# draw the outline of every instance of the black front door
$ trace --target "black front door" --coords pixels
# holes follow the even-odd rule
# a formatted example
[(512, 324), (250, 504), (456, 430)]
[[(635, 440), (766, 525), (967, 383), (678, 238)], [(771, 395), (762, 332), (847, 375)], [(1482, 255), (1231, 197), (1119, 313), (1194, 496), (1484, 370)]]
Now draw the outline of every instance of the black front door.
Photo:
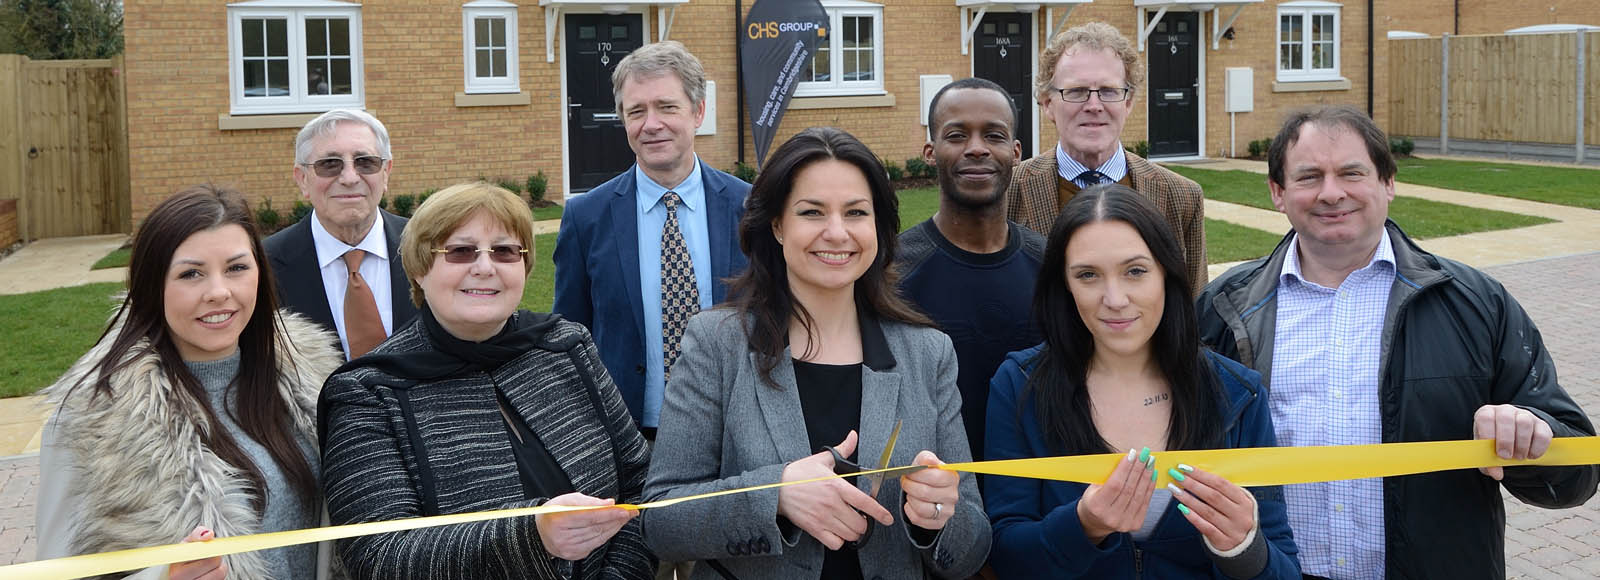
[(1012, 98), (1018, 114), (1014, 137), (1022, 143), (1022, 159), (1033, 156), (1035, 141), (1032, 132), (1032, 66), (1029, 48), (1031, 36), (1031, 15), (1024, 13), (991, 13), (984, 16), (973, 42), (974, 48), (973, 64), (974, 76), (992, 81), (1005, 88)]
[(1199, 155), (1198, 102), (1199, 12), (1167, 13), (1158, 24), (1148, 39), (1149, 94), (1148, 99), (1150, 154), (1154, 156), (1172, 156)]
[(642, 16), (637, 14), (608, 15), (602, 14), (567, 14), (565, 27), (567, 107), (571, 191), (575, 193), (592, 189), (630, 167), (635, 159), (628, 145), (623, 123), (616, 111), (610, 76), (619, 60), (642, 44)]

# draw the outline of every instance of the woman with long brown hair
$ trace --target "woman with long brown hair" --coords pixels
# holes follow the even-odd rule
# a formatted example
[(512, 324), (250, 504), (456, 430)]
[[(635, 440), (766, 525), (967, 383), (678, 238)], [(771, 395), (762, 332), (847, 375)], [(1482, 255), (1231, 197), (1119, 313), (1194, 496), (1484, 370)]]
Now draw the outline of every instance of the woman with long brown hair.
[[(268, 265), (248, 204), (238, 192), (206, 185), (188, 188), (163, 201), (149, 214), (133, 239), (126, 296), (96, 345), (45, 391), (56, 410), (43, 432), (37, 517), (40, 559), (317, 526), (322, 522), (314, 418), (320, 385), (340, 361), (332, 335), (295, 315), (277, 312)], [(330, 552), (317, 545), (305, 545), (155, 567), (132, 574), (137, 578), (318, 578), (326, 576)]]

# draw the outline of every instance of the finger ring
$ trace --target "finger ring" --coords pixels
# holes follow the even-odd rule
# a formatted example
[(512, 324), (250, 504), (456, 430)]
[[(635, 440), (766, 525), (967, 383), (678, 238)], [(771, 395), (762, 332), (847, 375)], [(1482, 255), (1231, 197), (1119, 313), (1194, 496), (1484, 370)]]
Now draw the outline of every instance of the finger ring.
[(935, 513), (935, 520), (942, 514), (942, 503), (934, 503)]

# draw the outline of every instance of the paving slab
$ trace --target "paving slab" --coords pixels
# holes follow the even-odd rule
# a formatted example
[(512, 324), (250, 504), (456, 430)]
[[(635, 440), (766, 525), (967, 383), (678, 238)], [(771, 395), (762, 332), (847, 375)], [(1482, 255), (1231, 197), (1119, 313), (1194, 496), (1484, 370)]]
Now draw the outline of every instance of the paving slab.
[(93, 264), (112, 251), (122, 246), (129, 237), (124, 234), (41, 239), (33, 242), (0, 261), (0, 294), (19, 294), (97, 282), (117, 282), (126, 280), (127, 268), (111, 268), (99, 270), (90, 270)]

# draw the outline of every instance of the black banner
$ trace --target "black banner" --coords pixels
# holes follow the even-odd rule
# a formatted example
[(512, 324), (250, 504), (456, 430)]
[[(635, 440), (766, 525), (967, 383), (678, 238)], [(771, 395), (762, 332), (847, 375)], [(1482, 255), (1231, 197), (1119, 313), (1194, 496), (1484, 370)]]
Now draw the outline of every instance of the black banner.
[(827, 41), (828, 15), (818, 0), (757, 0), (748, 12), (741, 38), (741, 72), (744, 81), (746, 106), (749, 112), (758, 164), (762, 162), (776, 134), (779, 124), (802, 74), (808, 74), (818, 43)]

